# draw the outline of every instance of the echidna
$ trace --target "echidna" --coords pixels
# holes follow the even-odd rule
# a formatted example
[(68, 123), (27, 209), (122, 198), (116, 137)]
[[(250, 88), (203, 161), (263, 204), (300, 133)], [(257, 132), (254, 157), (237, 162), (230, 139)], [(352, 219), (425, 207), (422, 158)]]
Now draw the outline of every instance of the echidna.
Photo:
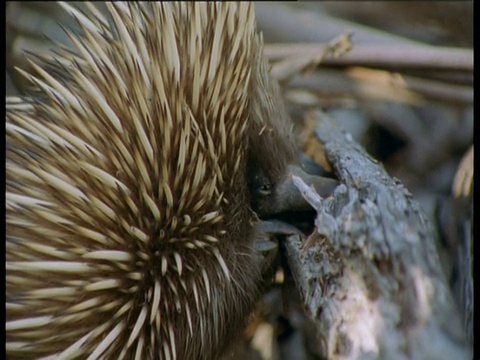
[(247, 167), (249, 186), (253, 195), (252, 204), (256, 212), (261, 215), (271, 215), (287, 211), (293, 211), (310, 209), (310, 205), (305, 200), (291, 180), (291, 173), (299, 176), (308, 184), (314, 187), (320, 195), (325, 197), (331, 194), (338, 184), (336, 180), (306, 173), (300, 165), (293, 137), (292, 124), (284, 105), (278, 84), (270, 78), (266, 62), (263, 58), (261, 40), (256, 49), (256, 68), (252, 75), (251, 100), (251, 109), (250, 114), (252, 118), (248, 128), (249, 142)]
[[(250, 206), (249, 175), (264, 179), (253, 186), (263, 190), (286, 174), (285, 164), (292, 162), (295, 154), (281, 130), (271, 126), (284, 110), (274, 107), (278, 92), (269, 80), (265, 63), (261, 55), (261, 38), (255, 33), (254, 15), (251, 3), (108, 3), (108, 14), (103, 14), (89, 3), (85, 14), (67, 4), (61, 5), (80, 23), (81, 35), (68, 33), (76, 49), (62, 49), (40, 66), (33, 64), (38, 76), (27, 75), (39, 91), (23, 99), (7, 99), (7, 140), (6, 345), (8, 358), (167, 359), (215, 359), (226, 350), (229, 342), (238, 332), (260, 289), (262, 260), (254, 248), (256, 217)], [(258, 150), (284, 154), (278, 164), (268, 163)]]

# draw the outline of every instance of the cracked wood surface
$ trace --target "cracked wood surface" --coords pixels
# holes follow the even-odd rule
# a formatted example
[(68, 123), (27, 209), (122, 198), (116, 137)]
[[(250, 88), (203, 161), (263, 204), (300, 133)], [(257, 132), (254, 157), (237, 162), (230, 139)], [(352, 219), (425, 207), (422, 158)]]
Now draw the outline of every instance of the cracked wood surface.
[[(316, 225), (317, 231), (302, 244), (297, 235), (288, 238), (286, 244), (288, 262), (310, 318), (315, 323), (317, 340), (316, 352), (327, 359), (470, 359), (472, 355), (461, 322), (461, 317), (451, 294), (437, 253), (434, 232), (419, 205), (399, 180), (391, 178), (380, 164), (369, 156), (352, 138), (327, 119), (321, 119), (315, 131), (316, 137), (324, 146), (326, 155), (341, 182), (331, 197), (323, 200), (299, 179), (295, 179), (304, 195), (317, 210)], [(309, 115), (320, 117), (318, 112)]]

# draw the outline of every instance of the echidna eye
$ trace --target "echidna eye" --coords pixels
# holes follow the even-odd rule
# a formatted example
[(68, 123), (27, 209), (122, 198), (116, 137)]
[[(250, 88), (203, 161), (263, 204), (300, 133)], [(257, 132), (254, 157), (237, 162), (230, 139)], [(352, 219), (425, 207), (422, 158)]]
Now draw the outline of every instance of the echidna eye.
[(266, 184), (262, 184), (260, 188), (258, 189), (260, 194), (266, 196), (267, 196), (271, 195), (272, 191), (272, 187), (270, 183), (264, 183)]
[(251, 172), (254, 173), (250, 175), (249, 185), (254, 196), (267, 197), (272, 195), (272, 185), (270, 179), (267, 178), (261, 169), (255, 167)]

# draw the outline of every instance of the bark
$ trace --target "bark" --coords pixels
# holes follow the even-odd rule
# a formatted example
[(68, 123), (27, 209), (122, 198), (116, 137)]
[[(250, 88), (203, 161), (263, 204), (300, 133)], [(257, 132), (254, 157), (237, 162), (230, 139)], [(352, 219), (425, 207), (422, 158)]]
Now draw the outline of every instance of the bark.
[(462, 326), (461, 315), (456, 306), (449, 288), (437, 254), (435, 234), (419, 205), (399, 180), (391, 178), (377, 161), (373, 159), (349, 136), (327, 120), (321, 120), (315, 130), (316, 136), (324, 147), (326, 156), (342, 183), (328, 199), (322, 199), (296, 177), (297, 185), (317, 211), (316, 232), (303, 242), (296, 236), (289, 237), (285, 245), (289, 265), (310, 319), (314, 322), (317, 332), (316, 350), (322, 357), (332, 359), (472, 359), (471, 349)]

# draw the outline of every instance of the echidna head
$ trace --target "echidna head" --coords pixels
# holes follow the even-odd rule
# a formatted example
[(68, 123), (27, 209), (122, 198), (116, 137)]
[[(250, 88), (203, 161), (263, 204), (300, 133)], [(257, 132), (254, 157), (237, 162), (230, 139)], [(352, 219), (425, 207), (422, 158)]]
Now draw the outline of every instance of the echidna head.
[[(290, 179), (292, 174), (298, 176), (309, 185), (314, 187), (319, 194), (324, 197), (330, 195), (338, 184), (336, 180), (308, 174), (302, 168), (300, 163), (290, 120), (282, 98), (278, 84), (269, 76), (268, 65), (262, 54), (262, 46), (258, 46), (258, 51), (255, 55), (256, 59), (255, 64), (256, 68), (253, 72), (252, 76), (250, 109), (252, 118), (248, 129), (249, 141), (247, 169), (249, 185), (252, 196), (252, 206), (257, 213), (262, 216), (268, 216), (287, 211), (294, 211), (311, 210), (310, 206)], [(261, 36), (257, 41), (261, 43)]]

